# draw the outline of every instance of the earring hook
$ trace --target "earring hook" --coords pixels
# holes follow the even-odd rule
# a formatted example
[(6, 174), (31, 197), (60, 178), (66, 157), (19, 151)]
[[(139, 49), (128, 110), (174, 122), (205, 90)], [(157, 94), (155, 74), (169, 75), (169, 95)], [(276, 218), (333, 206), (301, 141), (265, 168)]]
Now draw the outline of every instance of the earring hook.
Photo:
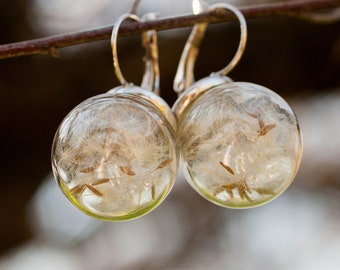
[[(141, 86), (144, 89), (150, 90), (159, 96), (160, 88), (160, 76), (158, 60), (158, 56), (157, 35), (155, 30), (150, 30), (142, 33), (142, 43), (144, 47), (146, 52), (144, 60), (145, 64), (145, 70), (142, 81)], [(118, 59), (117, 48), (117, 40), (120, 26), (124, 20), (130, 19), (138, 22), (155, 19), (158, 15), (150, 13), (143, 16), (142, 20), (134, 14), (124, 14), (119, 17), (116, 21), (112, 31), (111, 39), (111, 43), (113, 59), (113, 64), (116, 75), (120, 83), (124, 86), (130, 85), (127, 80), (126, 80), (121, 71)]]
[(121, 24), (124, 20), (129, 19), (139, 22), (141, 22), (140, 21), (139, 17), (133, 14), (122, 14), (116, 21), (112, 31), (111, 39), (111, 43), (113, 59), (113, 64), (115, 72), (116, 75), (118, 79), (123, 86), (127, 86), (129, 84), (123, 75), (120, 68), (118, 59), (117, 50), (117, 40), (119, 29)]
[[(179, 63), (175, 77), (173, 89), (179, 94), (185, 91), (188, 87), (194, 83), (194, 67), (197, 57), (199, 53), (199, 48), (202, 41), (204, 37), (208, 23), (199, 23), (195, 24), (192, 30), (184, 47)], [(193, 13), (196, 15), (206, 10), (206, 9), (203, 5), (202, 1), (198, 0), (193, 0), (192, 5)]]
[[(188, 87), (194, 83), (194, 67), (199, 51), (199, 47), (204, 37), (208, 23), (199, 23), (195, 24), (186, 43), (182, 54), (180, 60), (177, 71), (175, 76), (173, 89), (179, 94), (183, 93)], [(232, 59), (227, 66), (217, 72), (211, 73), (220, 76), (225, 76), (237, 65), (241, 58), (244, 52), (246, 44), (247, 38), (247, 28), (246, 21), (242, 13), (235, 7), (229, 4), (225, 3), (221, 3), (210, 6), (208, 10), (211, 11), (217, 9), (223, 8), (235, 14), (240, 24), (240, 40), (237, 51)], [(204, 10), (203, 4), (199, 1), (194, 1), (193, 9), (198, 10), (201, 12)], [(193, 11), (197, 14), (197, 12)]]
[[(155, 94), (160, 95), (160, 73), (159, 66), (158, 47), (157, 34), (155, 30), (150, 30), (145, 33), (142, 37), (142, 43), (144, 47), (146, 52), (144, 60), (145, 64), (145, 70), (142, 81), (141, 86), (143, 88), (152, 90)], [(148, 13), (143, 16), (142, 19), (144, 21), (150, 20), (154, 20), (158, 18), (158, 15), (154, 13)]]

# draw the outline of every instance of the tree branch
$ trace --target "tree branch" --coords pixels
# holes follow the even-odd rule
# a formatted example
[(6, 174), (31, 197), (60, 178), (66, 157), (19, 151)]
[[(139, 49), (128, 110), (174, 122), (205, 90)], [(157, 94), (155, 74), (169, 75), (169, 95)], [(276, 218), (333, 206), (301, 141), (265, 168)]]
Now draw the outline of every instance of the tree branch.
[[(36, 54), (49, 55), (56, 57), (59, 55), (57, 48), (59, 48), (102, 40), (109, 39), (112, 31), (113, 25), (108, 26), (96, 29), (64, 34), (9, 44), (0, 45), (0, 59)], [(300, 1), (286, 2), (262, 5), (241, 7), (240, 10), (246, 19), (250, 19), (274, 16), (288, 16), (295, 17), (316, 22), (319, 20), (314, 20), (315, 16), (308, 16), (313, 12), (332, 9), (340, 7), (340, 0), (308, 0), (306, 1)], [(154, 29), (158, 31), (179, 28), (188, 27), (200, 22), (206, 22), (213, 23), (232, 20), (236, 19), (230, 13), (223, 9), (217, 9), (213, 11), (202, 13), (198, 15), (187, 15), (142, 22), (127, 22), (122, 25), (119, 32), (121, 36), (125, 36), (140, 33), (144, 31)], [(338, 17), (332, 20), (339, 20)]]

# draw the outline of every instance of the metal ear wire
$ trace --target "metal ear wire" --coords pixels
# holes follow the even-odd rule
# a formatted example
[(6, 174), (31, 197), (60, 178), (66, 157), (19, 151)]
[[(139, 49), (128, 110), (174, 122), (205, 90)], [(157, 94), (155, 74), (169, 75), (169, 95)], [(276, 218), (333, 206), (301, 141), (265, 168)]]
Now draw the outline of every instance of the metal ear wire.
[(116, 75), (119, 81), (123, 86), (127, 86), (129, 84), (122, 74), (119, 64), (117, 52), (117, 41), (119, 29), (121, 24), (124, 20), (129, 19), (139, 22), (141, 22), (140, 21), (139, 17), (133, 14), (124, 14), (117, 19), (113, 28), (111, 38), (111, 43), (113, 60), (113, 64), (115, 72)]
[[(158, 95), (160, 91), (160, 76), (158, 60), (158, 56), (157, 35), (155, 30), (150, 30), (142, 33), (142, 43), (146, 51), (145, 58), (145, 70), (142, 81), (141, 86), (143, 89), (150, 90)], [(127, 19), (131, 19), (135, 21), (140, 22), (143, 20), (151, 20), (157, 18), (156, 14), (151, 13), (143, 16), (142, 20), (137, 16), (133, 14), (125, 14), (119, 17), (116, 22), (112, 32), (111, 41), (112, 52), (113, 58), (113, 62), (115, 73), (118, 79), (123, 86), (129, 85), (128, 81), (126, 80), (121, 71), (119, 64), (117, 52), (117, 39), (120, 26), (123, 21)]]
[[(176, 74), (173, 87), (175, 92), (179, 94), (183, 93), (189, 86), (193, 84), (194, 80), (194, 65), (196, 61), (199, 51), (199, 47), (204, 36), (208, 23), (200, 23), (195, 25), (189, 37), (182, 54)], [(221, 8), (228, 10), (235, 14), (239, 21), (240, 25), (240, 40), (238, 48), (233, 58), (226, 67), (217, 72), (212, 73), (221, 76), (225, 76), (237, 65), (241, 58), (244, 52), (246, 44), (247, 38), (247, 27), (245, 19), (241, 12), (235, 7), (229, 4), (225, 3), (219, 3), (221, 4), (216, 4), (209, 7), (209, 11)], [(193, 1), (197, 3), (195, 8), (193, 5), (193, 9), (202, 12), (203, 8), (202, 2), (198, 1)], [(197, 4), (199, 7), (197, 10)]]
[[(155, 30), (151, 30), (142, 35), (142, 43), (146, 51), (144, 60), (145, 64), (145, 70), (142, 81), (141, 88), (150, 90), (156, 94), (160, 96), (160, 73), (159, 66), (158, 47), (157, 34)], [(142, 19), (144, 21), (150, 20), (154, 20), (158, 18), (158, 15), (154, 13), (148, 13), (143, 16)]]
[[(186, 43), (180, 59), (174, 81), (173, 88), (178, 95), (184, 92), (188, 87), (194, 83), (194, 67), (197, 57), (199, 53), (199, 48), (202, 40), (203, 40), (208, 23), (199, 23), (195, 24), (192, 30)], [(198, 0), (193, 0), (192, 5), (193, 13), (198, 14), (202, 12), (206, 9), (203, 5), (202, 1)]]
[(226, 75), (237, 65), (241, 58), (244, 52), (246, 46), (247, 38), (247, 26), (246, 21), (242, 13), (235, 7), (226, 3), (220, 3), (222, 4), (218, 4), (212, 5), (210, 9), (213, 10), (219, 8), (224, 8), (234, 13), (238, 19), (240, 24), (240, 40), (236, 54), (234, 56), (227, 66), (216, 73), (222, 76)]

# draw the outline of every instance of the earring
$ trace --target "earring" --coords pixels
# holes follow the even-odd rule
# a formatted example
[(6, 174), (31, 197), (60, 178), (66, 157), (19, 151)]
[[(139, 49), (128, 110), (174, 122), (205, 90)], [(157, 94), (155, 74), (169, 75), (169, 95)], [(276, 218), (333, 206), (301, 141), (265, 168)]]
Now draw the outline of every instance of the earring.
[(171, 189), (177, 176), (178, 154), (175, 137), (176, 125), (175, 117), (166, 102), (153, 92), (145, 89), (150, 88), (157, 93), (159, 85), (159, 78), (157, 42), (156, 31), (142, 33), (143, 43), (146, 49), (146, 68), (141, 88), (126, 81), (121, 72), (117, 56), (117, 38), (120, 25), (125, 19), (140, 20), (136, 15), (127, 14), (118, 18), (113, 29), (111, 41), (115, 72), (122, 85), (102, 94), (90, 98), (81, 103), (70, 112), (61, 123), (55, 135), (52, 148), (52, 166), (54, 175), (62, 191), (71, 202), (81, 210), (91, 216), (110, 221), (126, 220), (139, 217), (151, 211), (163, 201)]
[(275, 198), (288, 188), (296, 175), (302, 156), (302, 137), (296, 116), (290, 106), (276, 93), (262, 86), (256, 84), (243, 82), (234, 82), (226, 76), (235, 66), (241, 58), (245, 47), (247, 36), (246, 22), (241, 12), (230, 4), (216, 4), (209, 9), (223, 8), (235, 14), (240, 23), (241, 38), (237, 52), (229, 65), (220, 71), (193, 83), (193, 68), (198, 52), (198, 47), (208, 24), (202, 23), (195, 25), (187, 42), (180, 61), (174, 83), (174, 88), (180, 95), (173, 107), (178, 123), (178, 143), (180, 148), (181, 166), (185, 176), (190, 185), (201, 195), (208, 200), (220, 206), (231, 208), (248, 208), (260, 205)]

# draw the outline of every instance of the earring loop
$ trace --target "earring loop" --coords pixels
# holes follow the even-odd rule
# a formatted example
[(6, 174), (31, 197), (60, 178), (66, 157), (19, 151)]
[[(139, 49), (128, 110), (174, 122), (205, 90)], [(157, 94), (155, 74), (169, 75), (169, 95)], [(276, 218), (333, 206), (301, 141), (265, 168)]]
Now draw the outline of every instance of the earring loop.
[[(150, 90), (159, 96), (160, 90), (160, 73), (159, 71), (158, 56), (157, 37), (155, 29), (142, 33), (142, 44), (144, 47), (146, 52), (144, 62), (145, 60), (145, 70), (142, 81), (141, 88)], [(119, 63), (117, 49), (117, 41), (120, 27), (123, 22), (128, 19), (133, 20), (137, 22), (148, 20), (153, 20), (158, 17), (155, 13), (144, 14), (143, 19), (139, 19), (139, 17), (133, 14), (124, 14), (119, 17), (116, 22), (113, 29), (111, 37), (111, 43), (113, 60), (113, 64), (116, 76), (121, 84), (126, 87), (129, 84), (123, 75)]]
[[(199, 47), (204, 36), (208, 23), (200, 23), (196, 24), (191, 32), (182, 54), (181, 57), (174, 81), (174, 90), (179, 94), (183, 93), (194, 81), (194, 67), (199, 51)], [(208, 10), (210, 11), (222, 8), (227, 10), (233, 13), (237, 18), (239, 22), (240, 26), (240, 39), (238, 47), (236, 52), (234, 56), (230, 62), (222, 69), (216, 72), (211, 73), (218, 76), (225, 76), (237, 65), (241, 58), (244, 52), (246, 46), (247, 38), (247, 27), (245, 19), (242, 13), (235, 7), (229, 4), (225, 3), (220, 3), (211, 6)], [(202, 11), (204, 7), (200, 7), (200, 11)]]
[(123, 86), (127, 86), (129, 84), (123, 75), (120, 68), (117, 51), (117, 40), (120, 27), (120, 26), (124, 20), (130, 19), (139, 22), (141, 21), (138, 16), (137, 16), (133, 14), (122, 14), (116, 21), (114, 25), (111, 37), (111, 43), (113, 60), (113, 64), (115, 72), (116, 75), (119, 81)]
[(220, 76), (224, 76), (226, 75), (237, 65), (241, 58), (244, 52), (246, 46), (247, 38), (247, 26), (246, 21), (242, 13), (235, 7), (229, 4), (225, 3), (219, 3), (221, 4), (216, 4), (211, 6), (211, 10), (213, 10), (219, 8), (223, 8), (230, 11), (235, 14), (239, 21), (240, 25), (240, 41), (236, 52), (234, 56), (228, 65), (216, 73), (220, 75)]

